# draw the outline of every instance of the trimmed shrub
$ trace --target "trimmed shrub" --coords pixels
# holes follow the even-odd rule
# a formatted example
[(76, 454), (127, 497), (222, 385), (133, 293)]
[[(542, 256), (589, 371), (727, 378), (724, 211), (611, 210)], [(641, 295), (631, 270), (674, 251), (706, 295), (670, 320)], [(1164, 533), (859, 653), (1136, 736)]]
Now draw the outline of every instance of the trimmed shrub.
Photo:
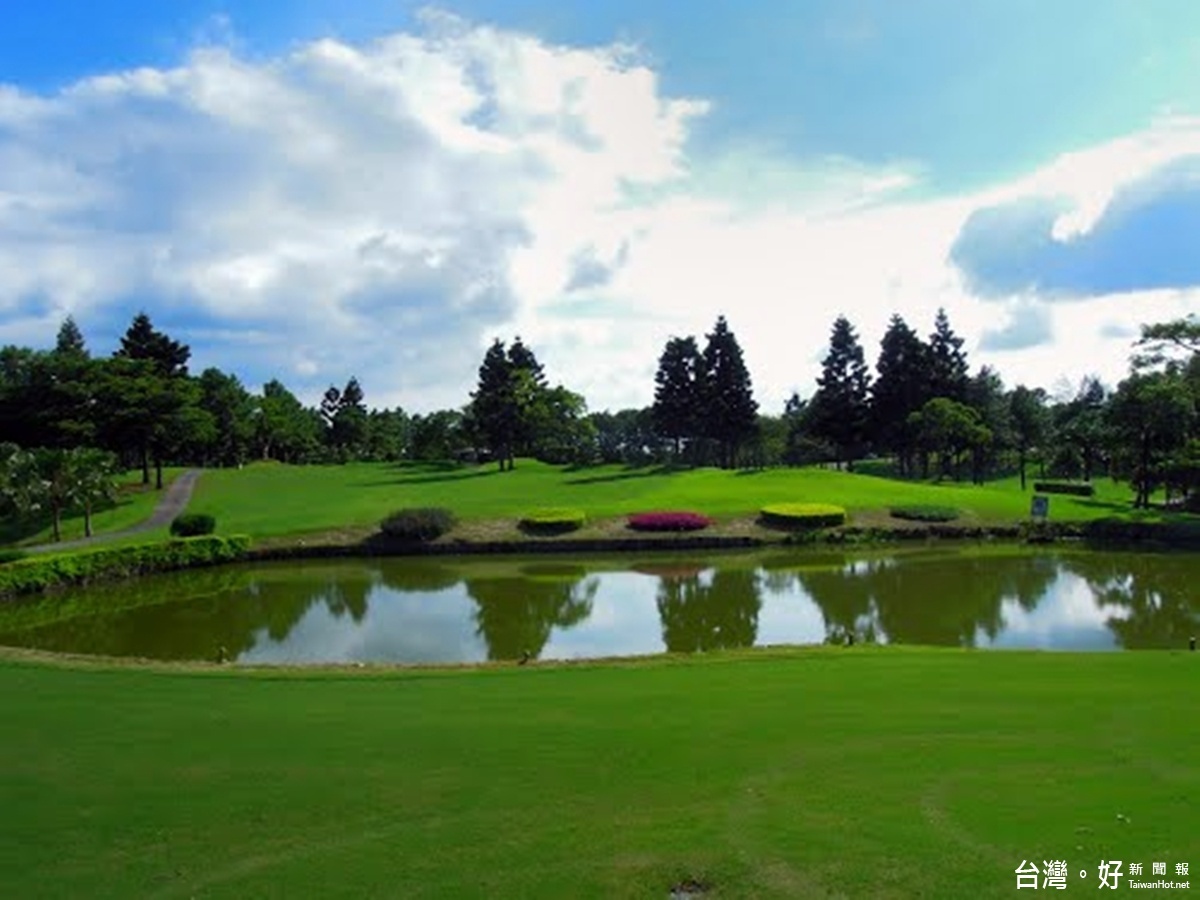
[(15, 548), (0, 548), (0, 564), (5, 564), (26, 558), (27, 554), (23, 551)]
[(170, 533), (177, 537), (188, 537), (208, 535), (215, 533), (216, 521), (212, 515), (199, 513), (185, 513), (178, 516), (171, 522)]
[(701, 530), (712, 524), (712, 520), (698, 513), (686, 511), (659, 511), (629, 515), (628, 525), (632, 530), (654, 532), (680, 532)]
[(1054, 481), (1040, 481), (1033, 484), (1035, 492), (1047, 494), (1061, 494), (1090, 497), (1094, 496), (1095, 488), (1093, 484), (1089, 483)]
[(582, 510), (571, 508), (545, 508), (532, 511), (524, 516), (519, 523), (520, 528), (531, 533), (542, 534), (559, 534), (574, 531), (580, 528), (586, 520), (586, 515)]
[(891, 516), (900, 519), (923, 522), (950, 522), (960, 517), (960, 511), (954, 507), (920, 504), (890, 507)]
[(58, 587), (86, 584), (102, 580), (126, 578), (138, 575), (219, 564), (245, 558), (251, 541), (247, 536), (222, 537), (202, 536), (148, 544), (69, 553), (36, 555), (0, 567), (0, 596), (36, 593)]
[(814, 528), (835, 527), (844, 524), (847, 514), (843, 507), (822, 503), (778, 503), (763, 507), (760, 511), (761, 520), (765, 525), (784, 528)]
[(387, 537), (402, 541), (432, 541), (451, 530), (457, 521), (450, 510), (438, 507), (429, 508), (413, 508), (398, 510), (387, 517), (381, 524), (381, 530)]

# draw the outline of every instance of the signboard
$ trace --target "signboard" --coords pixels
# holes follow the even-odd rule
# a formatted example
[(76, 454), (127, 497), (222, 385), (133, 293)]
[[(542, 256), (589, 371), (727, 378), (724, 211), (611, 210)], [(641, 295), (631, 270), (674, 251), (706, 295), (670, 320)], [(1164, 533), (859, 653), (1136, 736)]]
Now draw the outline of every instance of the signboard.
[(1036, 519), (1040, 519), (1044, 520), (1048, 517), (1049, 507), (1049, 497), (1042, 495), (1033, 495), (1031, 505), (1031, 516)]

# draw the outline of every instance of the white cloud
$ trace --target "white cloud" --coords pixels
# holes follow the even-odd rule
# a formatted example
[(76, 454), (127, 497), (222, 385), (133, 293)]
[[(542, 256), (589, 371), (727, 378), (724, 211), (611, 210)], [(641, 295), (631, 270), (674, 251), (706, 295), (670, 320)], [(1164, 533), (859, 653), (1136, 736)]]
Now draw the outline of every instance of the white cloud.
[[(804, 161), (753, 140), (706, 155), (687, 143), (692, 122), (710, 111), (703, 99), (664, 96), (655, 73), (630, 46), (571, 48), (429, 12), (419, 33), (396, 33), (359, 46), (326, 38), (266, 61), (240, 56), (230, 38), (196, 50), (175, 68), (103, 73), (47, 97), (0, 85), (0, 341), (48, 343), (65, 311), (118, 332), (138, 305), (180, 323), (177, 336), (193, 342), (197, 363), (231, 367), (253, 385), (278, 376), (311, 401), (325, 384), (358, 374), (371, 402), (424, 410), (464, 403), (486, 342), (519, 333), (543, 358), (551, 377), (585, 393), (594, 409), (648, 403), (657, 356), (670, 334), (703, 334), (723, 312), (743, 344), (763, 409), (776, 412), (793, 388), (810, 394), (830, 324), (842, 312), (857, 325), (871, 360), (892, 311), (926, 334), (940, 305), (969, 346), (999, 327), (998, 306), (972, 296), (948, 256), (963, 223), (975, 209), (1021, 197), (1065, 197), (1069, 207), (1054, 230), (1065, 241), (1092, 228), (1119, 187), (1189, 152), (1200, 152), (1200, 126), (1194, 120), (1166, 119), (1141, 135), (1063, 157), (1025, 178), (967, 198), (915, 199), (923, 171), (909, 160), (876, 167), (840, 157)], [(1197, 299), (1186, 291), (1126, 296), (1036, 315), (1060, 337), (1051, 345), (973, 354), (972, 362), (996, 364), (1006, 378), (1044, 384), (1095, 370), (1115, 381), (1129, 350), (1118, 329), (1183, 311)]]

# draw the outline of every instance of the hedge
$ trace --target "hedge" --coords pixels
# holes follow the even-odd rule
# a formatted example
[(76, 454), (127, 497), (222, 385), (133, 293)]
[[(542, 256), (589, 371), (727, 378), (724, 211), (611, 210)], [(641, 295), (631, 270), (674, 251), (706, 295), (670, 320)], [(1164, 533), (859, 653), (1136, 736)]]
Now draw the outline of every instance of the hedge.
[(179, 537), (190, 537), (214, 534), (216, 527), (216, 520), (212, 515), (200, 513), (185, 513), (176, 517), (170, 524), (170, 534)]
[(584, 511), (572, 508), (545, 508), (532, 511), (521, 518), (519, 525), (522, 529), (532, 533), (549, 534), (557, 534), (570, 532), (579, 529), (587, 519)]
[(389, 538), (401, 541), (429, 541), (434, 540), (451, 530), (456, 522), (454, 514), (448, 509), (436, 507), (400, 509), (389, 516), (381, 523), (381, 532)]
[(890, 514), (895, 518), (906, 520), (925, 522), (950, 522), (960, 517), (959, 509), (953, 507), (921, 504), (915, 505), (896, 506), (890, 508)]
[(834, 527), (844, 524), (846, 517), (845, 508), (836, 505), (821, 503), (777, 503), (763, 507), (760, 511), (761, 520), (765, 525), (788, 528), (811, 528)]
[(677, 532), (701, 530), (712, 524), (712, 520), (698, 513), (687, 511), (659, 511), (629, 515), (628, 525), (632, 530), (658, 532)]
[(1093, 496), (1095, 492), (1094, 484), (1088, 483), (1045, 481), (1040, 481), (1033, 484), (1035, 492), (1049, 494), (1064, 494), (1078, 496)]
[(0, 567), (0, 596), (13, 596), (41, 592), (53, 588), (87, 584), (96, 581), (125, 578), (139, 575), (232, 562), (245, 558), (251, 541), (247, 536), (216, 537), (204, 536), (148, 544), (57, 554), (36, 555)]

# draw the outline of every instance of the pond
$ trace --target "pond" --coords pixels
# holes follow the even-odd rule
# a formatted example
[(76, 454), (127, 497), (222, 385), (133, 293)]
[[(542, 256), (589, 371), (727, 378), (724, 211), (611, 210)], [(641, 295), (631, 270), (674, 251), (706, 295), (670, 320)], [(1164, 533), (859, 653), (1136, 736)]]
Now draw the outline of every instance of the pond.
[(76, 653), (182, 660), (226, 659), (249, 664), (348, 663), (464, 663), (490, 660), (591, 658), (783, 644), (866, 642), (993, 648), (1084, 650), (1183, 648), (1200, 629), (1200, 555), (1033, 551), (1015, 547), (939, 547), (839, 553), (810, 550), (749, 554), (560, 560), (543, 558), (373, 559), (257, 564), (173, 574), (72, 592), (56, 597), (0, 605), (0, 644)]

